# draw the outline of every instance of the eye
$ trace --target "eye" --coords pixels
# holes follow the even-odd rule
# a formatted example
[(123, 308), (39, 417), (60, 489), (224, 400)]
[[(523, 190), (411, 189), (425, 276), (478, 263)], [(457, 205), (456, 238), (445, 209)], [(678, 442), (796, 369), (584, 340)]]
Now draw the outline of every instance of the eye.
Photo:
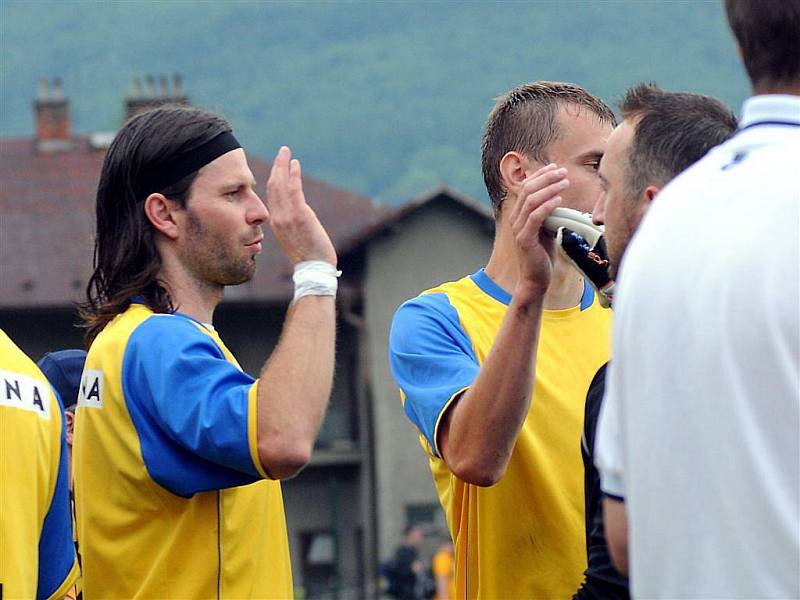
[(586, 163), (586, 164), (592, 171), (596, 172), (599, 170), (599, 166), (600, 162), (599, 160), (593, 160)]

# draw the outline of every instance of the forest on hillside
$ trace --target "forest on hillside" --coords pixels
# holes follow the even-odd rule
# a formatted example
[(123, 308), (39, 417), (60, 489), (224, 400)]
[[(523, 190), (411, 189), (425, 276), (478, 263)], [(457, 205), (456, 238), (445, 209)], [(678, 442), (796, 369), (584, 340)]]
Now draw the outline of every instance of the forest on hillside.
[(40, 77), (60, 77), (70, 99), (74, 132), (112, 131), (121, 125), (123, 100), (133, 76), (180, 73), (192, 104), (219, 109), (232, 123), (248, 151), (270, 159), (280, 144), (288, 143), (303, 162), (305, 172), (387, 203), (402, 202), (443, 181), (480, 200), (486, 199), (480, 171), (480, 140), (482, 124), (496, 97), (516, 84), (539, 79), (574, 81), (613, 103), (630, 84), (653, 80), (668, 89), (690, 90), (717, 96), (736, 110), (749, 91), (719, 1), (695, 1), (363, 2), (141, 1), (113, 3), (2, 0), (0, 7), (0, 136), (31, 136), (33, 131), (32, 104)]

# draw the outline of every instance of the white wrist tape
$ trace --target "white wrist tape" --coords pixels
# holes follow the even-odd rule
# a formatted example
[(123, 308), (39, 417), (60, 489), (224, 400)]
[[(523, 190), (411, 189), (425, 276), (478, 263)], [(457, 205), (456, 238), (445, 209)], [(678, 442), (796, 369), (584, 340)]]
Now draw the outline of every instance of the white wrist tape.
[(328, 262), (317, 260), (310, 260), (297, 263), (294, 268), (293, 278), (295, 289), (292, 303), (296, 303), (301, 298), (308, 295), (325, 296), (336, 296), (338, 284), (337, 279), (343, 273)]

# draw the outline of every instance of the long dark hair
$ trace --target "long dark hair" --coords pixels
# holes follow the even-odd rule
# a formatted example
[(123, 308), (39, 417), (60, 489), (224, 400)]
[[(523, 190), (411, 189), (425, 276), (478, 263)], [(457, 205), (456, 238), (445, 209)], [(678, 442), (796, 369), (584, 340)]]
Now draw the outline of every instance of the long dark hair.
[(143, 113), (130, 119), (117, 134), (105, 157), (96, 196), (96, 232), (93, 263), (94, 270), (86, 289), (87, 301), (78, 308), (85, 329), (85, 340), (87, 348), (97, 335), (114, 317), (127, 309), (134, 297), (140, 297), (155, 312), (166, 313), (174, 310), (169, 294), (158, 280), (161, 259), (155, 244), (155, 231), (144, 211), (144, 201), (149, 194), (158, 192), (184, 206), (197, 171), (162, 189), (151, 189), (151, 181), (159, 166), (179, 155), (189, 152), (225, 131), (231, 131), (230, 125), (218, 115), (199, 109), (182, 106), (165, 106)]

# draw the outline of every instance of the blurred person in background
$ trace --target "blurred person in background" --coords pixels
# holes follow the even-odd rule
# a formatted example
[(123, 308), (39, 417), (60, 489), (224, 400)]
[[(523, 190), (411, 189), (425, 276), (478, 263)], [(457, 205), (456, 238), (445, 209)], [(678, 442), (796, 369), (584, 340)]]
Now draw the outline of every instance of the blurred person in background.
[(66, 422), (66, 437), (70, 494), (72, 495), (73, 484), (72, 465), (72, 453), (74, 430), (74, 418), (77, 405), (81, 378), (87, 352), (81, 349), (69, 349), (47, 353), (40, 359), (37, 365), (53, 387), (59, 394), (63, 404)]
[(437, 600), (455, 600), (455, 588), (454, 571), (455, 567), (454, 558), (454, 550), (452, 541), (448, 539), (441, 544), (432, 560), (432, 573), (435, 581), (436, 593), (434, 597)]
[[(68, 461), (69, 490), (73, 532), (73, 541), (80, 566), (81, 560), (80, 548), (76, 535), (77, 531), (74, 518), (74, 504), (72, 458), (72, 453), (74, 430), (74, 415), (78, 400), (79, 388), (87, 351), (80, 349), (70, 349), (46, 353), (36, 364), (62, 399), (65, 417), (67, 457)], [(80, 576), (65, 597), (71, 600), (82, 598), (82, 582)]]
[(386, 592), (390, 596), (399, 600), (415, 600), (421, 598), (418, 587), (420, 576), (423, 570), (423, 565), (419, 557), (419, 547), (424, 537), (422, 529), (416, 525), (408, 525), (404, 530), (402, 542), (397, 548), (391, 560), (384, 566), (383, 573), (387, 580), (388, 586)]

